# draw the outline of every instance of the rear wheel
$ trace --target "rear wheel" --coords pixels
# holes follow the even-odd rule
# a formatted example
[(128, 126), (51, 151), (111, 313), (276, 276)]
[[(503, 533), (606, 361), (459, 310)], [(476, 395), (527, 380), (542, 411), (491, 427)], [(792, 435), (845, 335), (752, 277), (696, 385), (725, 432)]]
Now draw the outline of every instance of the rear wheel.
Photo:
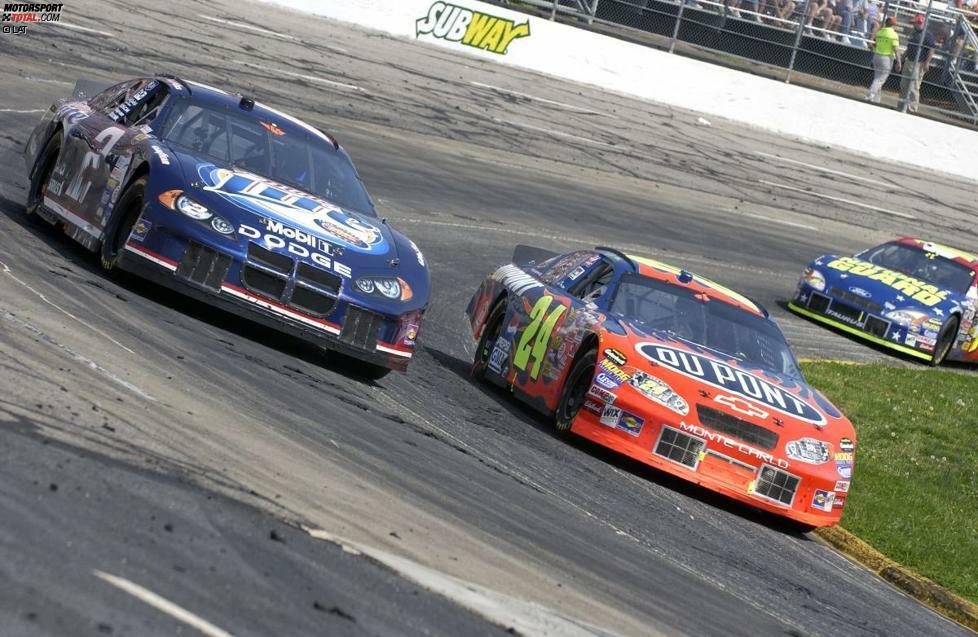
[(555, 414), (554, 427), (558, 434), (564, 435), (569, 432), (572, 424), (586, 400), (586, 396), (594, 377), (594, 372), (597, 360), (597, 350), (590, 349), (576, 358), (564, 384)]
[(473, 376), (479, 379), (484, 379), (491, 353), (494, 348), (495, 343), (501, 332), (506, 312), (505, 298), (497, 302), (490, 312), (486, 322), (475, 353), (471, 372)]
[(951, 316), (943, 325), (936, 340), (934, 352), (930, 361), (930, 366), (938, 366), (945, 360), (957, 336), (959, 325), (959, 318), (956, 316)]
[(107, 271), (113, 270), (117, 265), (134, 226), (143, 210), (146, 181), (146, 177), (141, 177), (131, 183), (122, 194), (107, 225), (102, 243), (100, 254), (100, 260), (102, 268)]
[(26, 215), (31, 216), (36, 214), (38, 208), (43, 204), (43, 200), (46, 189), (55, 168), (60, 151), (61, 145), (60, 131), (57, 131), (53, 137), (49, 140), (36, 162), (30, 184), (26, 208)]

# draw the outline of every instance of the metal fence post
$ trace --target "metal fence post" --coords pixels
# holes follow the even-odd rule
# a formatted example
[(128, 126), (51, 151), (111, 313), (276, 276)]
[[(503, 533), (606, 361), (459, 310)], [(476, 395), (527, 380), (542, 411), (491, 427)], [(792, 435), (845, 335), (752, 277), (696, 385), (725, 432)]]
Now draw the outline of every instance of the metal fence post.
[[(915, 86), (914, 74), (918, 72), (921, 57), (926, 39), (926, 36), (933, 0), (929, 0), (924, 16), (924, 20), (920, 34), (920, 40), (917, 44), (912, 68), (910, 70), (910, 76), (906, 91), (901, 90), (899, 109), (901, 113), (907, 113), (909, 106), (909, 94), (912, 88), (917, 88), (919, 101), (919, 88)], [(921, 71), (921, 87), (923, 82), (923, 74)], [(906, 66), (902, 72), (907, 72)]]
[(596, 17), (596, 13), (599, 1), (600, 0), (593, 0), (593, 3), (590, 9), (590, 15), (588, 18), (587, 22), (589, 25), (593, 23), (594, 18)]
[(669, 49), (669, 53), (673, 53), (678, 36), (684, 10), (687, 0), (680, 0), (675, 24)]
[(557, 11), (558, 4), (559, 0), (553, 0), (552, 10), (551, 13), (550, 20), (554, 22)]
[(811, 0), (806, 0), (799, 21), (798, 29), (797, 29), (785, 80), (785, 83), (790, 83), (792, 74), (796, 59), (797, 54), (806, 24)]

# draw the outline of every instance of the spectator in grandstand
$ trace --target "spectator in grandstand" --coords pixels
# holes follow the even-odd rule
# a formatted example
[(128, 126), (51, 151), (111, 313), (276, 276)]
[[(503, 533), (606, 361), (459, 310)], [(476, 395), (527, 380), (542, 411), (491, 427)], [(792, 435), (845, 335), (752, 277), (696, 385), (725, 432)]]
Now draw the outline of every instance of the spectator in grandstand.
[(835, 29), (840, 32), (839, 40), (842, 41), (851, 31), (853, 18), (854, 0), (836, 0), (833, 8)]
[(899, 37), (895, 29), (896, 17), (890, 16), (885, 20), (885, 26), (877, 30), (875, 37), (873, 62), (874, 72), (874, 78), (864, 99), (873, 103), (880, 103), (881, 99), (880, 95), (882, 88), (894, 67), (899, 74), (901, 67), (899, 56)]
[[(745, 19), (753, 19), (758, 22), (761, 22), (760, 11), (760, 0), (740, 0), (739, 5), (739, 9), (741, 10), (753, 12), (753, 15), (749, 17), (745, 17)], [(737, 17), (743, 17), (738, 12)]]
[[(807, 18), (807, 23), (809, 27), (814, 26), (815, 20), (819, 20), (821, 28), (823, 31), (823, 37), (829, 37), (829, 32), (835, 29), (841, 18), (835, 15), (835, 0), (811, 0), (809, 3), (809, 12)], [(809, 35), (814, 35), (810, 27), (807, 31)]]
[(936, 42), (933, 34), (924, 29), (925, 16), (918, 14), (912, 20), (914, 31), (909, 38), (908, 44), (903, 56), (903, 74), (901, 79), (899, 109), (914, 113), (918, 111), (920, 96), (920, 87), (924, 76), (930, 66), (934, 53)]
[[(854, 18), (852, 32), (859, 35), (862, 38), (867, 38), (872, 39), (873, 36), (880, 27), (879, 20), (879, 8), (876, 0), (857, 0), (853, 8)], [(849, 44), (865, 45), (862, 41), (853, 43), (851, 39)]]
[(773, 12), (775, 17), (788, 22), (794, 13), (797, 4), (792, 0), (775, 0), (773, 8)]

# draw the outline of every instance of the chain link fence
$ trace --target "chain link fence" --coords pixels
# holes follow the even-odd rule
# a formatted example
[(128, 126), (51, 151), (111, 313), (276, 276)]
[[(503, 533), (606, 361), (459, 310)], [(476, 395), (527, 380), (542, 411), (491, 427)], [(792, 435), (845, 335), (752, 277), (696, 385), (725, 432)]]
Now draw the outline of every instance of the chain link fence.
[[(521, 10), (686, 55), (831, 92), (978, 128), (978, 0), (703, 0), (487, 0), (517, 10)], [(891, 54), (888, 50), (894, 38), (899, 42)]]

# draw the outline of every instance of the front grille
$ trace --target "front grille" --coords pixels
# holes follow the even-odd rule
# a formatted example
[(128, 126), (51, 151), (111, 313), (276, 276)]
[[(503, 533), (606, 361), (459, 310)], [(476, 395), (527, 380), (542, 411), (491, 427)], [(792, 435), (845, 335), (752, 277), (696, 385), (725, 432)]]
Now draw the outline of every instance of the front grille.
[(700, 438), (694, 437), (667, 426), (662, 426), (659, 439), (653, 453), (693, 469), (697, 467), (702, 453), (706, 445), (706, 441)]
[(778, 442), (778, 434), (775, 432), (716, 409), (697, 403), (697, 413), (701, 424), (726, 435), (736, 438), (751, 445), (768, 450), (775, 448)]
[(824, 313), (828, 307), (830, 300), (828, 297), (813, 292), (810, 296), (808, 304), (808, 308), (813, 311), (819, 313)]
[(340, 340), (352, 346), (370, 351), (375, 351), (378, 334), (384, 320), (382, 316), (352, 305), (347, 308), (342, 330), (340, 336)]
[(297, 281), (301, 281), (309, 283), (322, 290), (333, 294), (338, 295), (340, 291), (342, 281), (340, 277), (324, 270), (308, 264), (299, 262), (296, 274)]
[(217, 252), (198, 243), (191, 241), (185, 251), (176, 271), (176, 275), (213, 290), (219, 290), (231, 264), (231, 257)]
[(860, 322), (862, 315), (862, 311), (856, 308), (833, 299), (831, 306), (832, 311), (836, 314), (850, 319), (854, 322)]
[(249, 264), (245, 264), (242, 268), (241, 273), (241, 279), (246, 288), (255, 293), (264, 296), (280, 301), (286, 289), (287, 277), (276, 275)]
[(829, 291), (831, 295), (844, 300), (853, 305), (872, 312), (878, 313), (882, 310), (882, 306), (869, 299), (860, 296), (842, 288), (832, 287)]
[(890, 324), (889, 322), (874, 316), (869, 316), (864, 329), (870, 334), (879, 338), (884, 338), (888, 329)]
[(285, 255), (270, 251), (250, 241), (248, 247), (248, 259), (266, 267), (270, 269), (287, 275), (291, 273), (293, 266), (293, 260), (289, 257)]
[(754, 489), (754, 493), (771, 499), (788, 506), (792, 504), (794, 496), (800, 482), (800, 478), (768, 465), (762, 465)]
[(325, 316), (332, 310), (336, 303), (335, 297), (328, 296), (316, 290), (296, 285), (293, 290), (290, 301), (290, 305), (298, 308), (310, 314), (318, 316)]

